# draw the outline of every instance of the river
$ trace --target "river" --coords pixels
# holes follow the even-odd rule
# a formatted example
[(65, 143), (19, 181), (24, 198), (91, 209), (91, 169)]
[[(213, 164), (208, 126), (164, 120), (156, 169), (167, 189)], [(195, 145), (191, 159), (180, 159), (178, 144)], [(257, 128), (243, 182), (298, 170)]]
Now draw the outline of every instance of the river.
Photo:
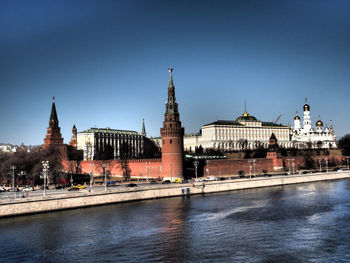
[(350, 262), (350, 180), (334, 181), (237, 191), (197, 196), (173, 198), (135, 202), (9, 218), (0, 219), (0, 262)]

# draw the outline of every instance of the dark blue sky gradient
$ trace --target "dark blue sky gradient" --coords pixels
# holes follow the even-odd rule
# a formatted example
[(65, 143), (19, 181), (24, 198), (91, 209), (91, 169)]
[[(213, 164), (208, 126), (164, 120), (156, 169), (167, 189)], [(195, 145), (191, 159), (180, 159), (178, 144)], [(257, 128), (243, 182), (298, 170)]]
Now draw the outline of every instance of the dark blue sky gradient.
[(320, 116), (325, 124), (332, 120), (338, 137), (350, 132), (350, 88), (350, 1), (128, 1), (49, 1), (1, 0), (0, 5), (0, 113), (0, 142), (18, 144), (41, 144), (45, 136), (51, 108), (52, 96), (56, 96), (56, 103), (59, 120), (65, 142), (69, 142), (73, 123), (80, 131), (97, 126), (140, 131), (144, 117), (148, 136), (159, 136), (159, 129), (162, 125), (169, 76), (167, 69), (170, 65), (175, 68), (174, 79), (181, 117), (186, 133), (198, 131), (202, 125), (220, 119), (233, 120), (244, 111), (244, 98), (246, 98), (248, 112), (263, 121), (273, 121), (282, 113), (280, 122), (293, 124), (293, 118), (297, 109), (301, 114), (304, 98), (308, 96), (313, 123)]

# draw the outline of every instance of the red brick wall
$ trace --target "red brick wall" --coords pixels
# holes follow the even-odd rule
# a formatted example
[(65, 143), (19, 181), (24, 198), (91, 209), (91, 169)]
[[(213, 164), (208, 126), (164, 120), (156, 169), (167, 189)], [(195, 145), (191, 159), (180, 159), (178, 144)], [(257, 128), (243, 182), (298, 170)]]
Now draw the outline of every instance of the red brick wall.
[[(93, 171), (94, 177), (99, 177), (103, 175), (103, 163), (108, 163), (107, 172), (110, 176), (110, 180), (117, 179), (123, 177), (123, 171), (125, 166), (126, 166), (131, 177), (131, 179), (140, 178), (146, 179), (149, 174), (149, 178), (161, 178), (162, 174), (162, 168), (161, 159), (143, 159), (141, 160), (125, 160), (124, 162), (120, 160), (96, 161), (83, 161), (79, 162), (79, 166), (76, 170), (76, 161), (66, 161), (63, 163), (64, 169), (67, 172), (87, 173), (90, 174), (92, 170), (91, 164), (93, 164)], [(149, 171), (147, 174), (147, 170)]]
[[(208, 176), (208, 169), (209, 171), (209, 175), (219, 176), (226, 175), (237, 175), (239, 170), (243, 170), (245, 173), (245, 175), (249, 175), (250, 169), (248, 161), (250, 159), (245, 159), (241, 160), (208, 160), (206, 165), (204, 167), (204, 176)], [(266, 170), (269, 172), (273, 171), (273, 160), (271, 159), (260, 158), (255, 160), (255, 170), (256, 174), (262, 173), (262, 170)], [(254, 169), (252, 166), (252, 174), (254, 173)]]

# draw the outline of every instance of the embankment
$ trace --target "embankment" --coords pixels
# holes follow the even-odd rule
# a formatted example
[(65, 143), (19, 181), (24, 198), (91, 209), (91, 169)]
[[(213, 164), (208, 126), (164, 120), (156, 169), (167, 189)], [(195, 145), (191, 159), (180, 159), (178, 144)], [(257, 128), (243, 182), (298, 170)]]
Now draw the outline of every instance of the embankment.
[(151, 199), (179, 196), (190, 194), (202, 194), (236, 190), (276, 186), (332, 180), (343, 179), (350, 179), (350, 172), (334, 172), (332, 173), (321, 173), (302, 175), (279, 176), (269, 177), (263, 177), (248, 179), (238, 179), (222, 181), (189, 184), (153, 185), (131, 189), (122, 188), (105, 192), (79, 193), (69, 194), (58, 196), (51, 196), (36, 198), (20, 199), (9, 201), (0, 201), (0, 217), (15, 216), (36, 213), (93, 206), (100, 205), (123, 202)]

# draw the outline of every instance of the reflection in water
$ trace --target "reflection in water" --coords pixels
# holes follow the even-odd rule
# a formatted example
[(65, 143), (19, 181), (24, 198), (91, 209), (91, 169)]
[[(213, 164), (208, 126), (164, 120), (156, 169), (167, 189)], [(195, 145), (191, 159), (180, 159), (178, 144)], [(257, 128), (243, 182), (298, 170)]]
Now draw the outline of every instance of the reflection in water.
[(118, 262), (270, 262), (343, 262), (350, 261), (350, 179), (341, 181), (327, 182), (249, 190), (181, 198), (173, 198), (120, 204), (4, 219), (0, 219), (0, 245), (1, 249), (0, 262), (99, 262), (103, 261)]

